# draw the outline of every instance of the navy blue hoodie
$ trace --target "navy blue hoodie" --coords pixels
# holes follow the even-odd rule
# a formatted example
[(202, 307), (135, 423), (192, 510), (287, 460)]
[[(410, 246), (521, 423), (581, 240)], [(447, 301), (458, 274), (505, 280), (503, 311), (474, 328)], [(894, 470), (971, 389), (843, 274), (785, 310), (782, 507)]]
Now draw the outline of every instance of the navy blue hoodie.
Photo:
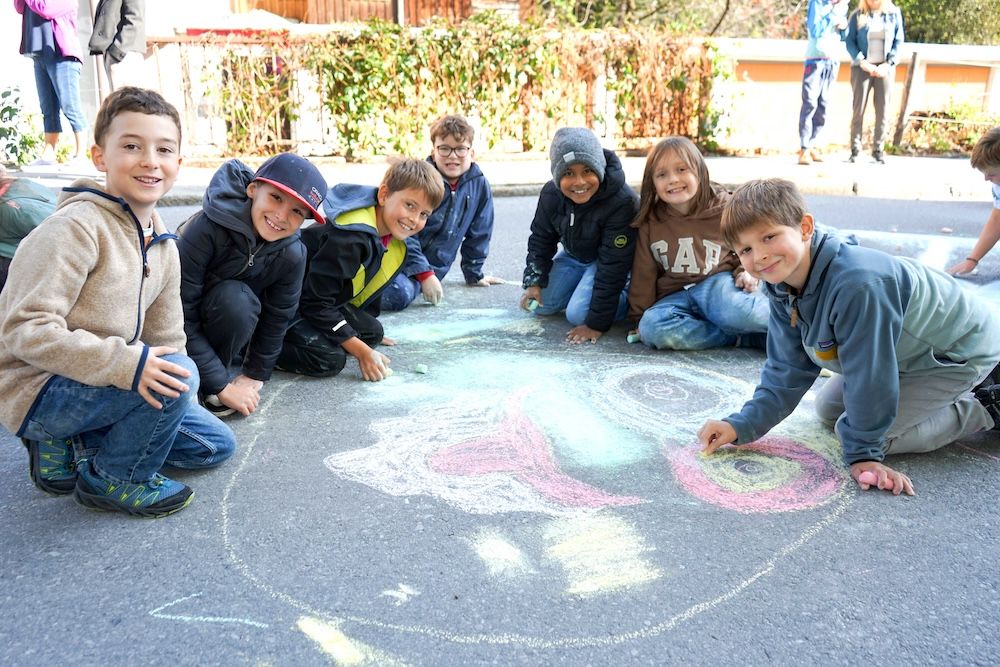
[[(416, 235), (407, 239), (407, 259), (402, 271), (406, 275), (411, 277), (432, 270), (438, 278), (443, 280), (461, 249), (461, 268), (467, 284), (475, 284), (484, 277), (483, 266), (488, 253), (494, 222), (494, 208), (490, 185), (477, 164), (472, 163), (471, 168), (460, 177), (453, 192), (449, 182), (445, 181), (445, 197), (429, 218), (424, 228)], [(432, 157), (427, 160), (433, 164)]]

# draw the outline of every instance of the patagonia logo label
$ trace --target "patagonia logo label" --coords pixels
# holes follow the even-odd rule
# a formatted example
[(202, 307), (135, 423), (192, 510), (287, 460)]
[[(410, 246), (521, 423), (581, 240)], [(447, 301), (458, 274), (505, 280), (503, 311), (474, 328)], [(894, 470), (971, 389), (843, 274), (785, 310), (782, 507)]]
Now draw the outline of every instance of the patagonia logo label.
[(836, 342), (832, 340), (818, 342), (815, 352), (817, 358), (823, 361), (831, 361), (838, 358), (838, 348)]
[(619, 235), (614, 238), (613, 243), (614, 247), (618, 248), (622, 248), (626, 247), (628, 243), (628, 238), (624, 235)]

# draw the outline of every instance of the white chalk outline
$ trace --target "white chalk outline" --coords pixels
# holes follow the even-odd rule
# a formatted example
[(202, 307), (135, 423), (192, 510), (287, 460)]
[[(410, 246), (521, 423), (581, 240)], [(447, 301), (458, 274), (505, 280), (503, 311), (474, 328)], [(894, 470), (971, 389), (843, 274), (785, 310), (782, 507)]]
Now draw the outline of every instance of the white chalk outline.
[[(679, 625), (734, 598), (758, 581), (774, 571), (779, 561), (798, 550), (842, 515), (855, 499), (841, 489), (830, 498), (839, 500), (829, 513), (810, 526), (796, 539), (779, 550), (755, 572), (728, 590), (707, 601), (699, 602), (655, 625), (639, 630), (600, 637), (569, 637), (557, 640), (548, 640), (533, 636), (515, 633), (483, 634), (461, 634), (448, 632), (432, 626), (395, 624), (351, 614), (338, 616), (332, 615), (277, 589), (257, 576), (237, 550), (230, 532), (230, 498), (240, 476), (246, 469), (257, 442), (262, 432), (258, 432), (244, 449), (243, 453), (225, 488), (220, 504), (222, 524), (223, 546), (227, 556), (241, 575), (272, 599), (286, 603), (293, 608), (332, 623), (352, 622), (363, 626), (410, 634), (417, 634), (457, 644), (515, 645), (535, 649), (607, 647), (657, 636)], [(297, 376), (273, 391), (258, 412), (258, 417), (289, 387), (301, 378)]]
[(249, 625), (253, 627), (266, 628), (270, 627), (268, 624), (252, 620), (229, 617), (197, 616), (173, 614), (165, 614), (159, 613), (163, 610), (193, 598), (200, 597), (203, 592), (199, 592), (178, 599), (163, 605), (149, 612), (150, 616), (163, 619), (190, 622), (217, 623), (232, 623)]

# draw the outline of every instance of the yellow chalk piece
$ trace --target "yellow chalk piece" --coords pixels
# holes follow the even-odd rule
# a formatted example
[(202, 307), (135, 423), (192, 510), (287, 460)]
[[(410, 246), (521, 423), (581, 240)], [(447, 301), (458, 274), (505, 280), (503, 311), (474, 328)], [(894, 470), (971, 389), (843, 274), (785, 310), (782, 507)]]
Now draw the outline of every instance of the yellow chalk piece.
[(302, 617), (297, 622), (298, 628), (311, 639), (318, 644), (322, 651), (331, 657), (338, 665), (360, 665), (365, 663), (366, 659), (365, 654), (345, 635), (340, 631), (336, 625), (311, 617)]

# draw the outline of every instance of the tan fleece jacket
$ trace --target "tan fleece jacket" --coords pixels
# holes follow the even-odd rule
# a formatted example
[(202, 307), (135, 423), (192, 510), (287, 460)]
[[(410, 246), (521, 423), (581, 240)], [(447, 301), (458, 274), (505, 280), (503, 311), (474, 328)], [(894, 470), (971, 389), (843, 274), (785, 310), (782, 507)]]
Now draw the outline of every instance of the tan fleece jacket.
[(638, 323), (645, 311), (659, 300), (721, 271), (732, 272), (734, 277), (743, 271), (738, 259), (725, 241), (721, 232), (721, 212), (730, 194), (721, 186), (712, 182), (714, 198), (710, 205), (697, 215), (677, 215), (666, 203), (658, 202), (652, 212), (651, 219), (639, 225), (629, 291), (629, 320), (634, 324)]
[[(147, 355), (147, 346), (167, 345), (184, 351), (185, 339), (179, 289), (179, 258), (173, 237), (153, 238), (146, 250), (146, 272), (143, 263), (143, 243), (140, 225), (120, 201), (105, 194), (97, 183), (83, 178), (71, 186), (89, 188), (85, 193), (63, 193), (56, 211), (21, 242), (11, 265), (8, 281), (0, 296), (0, 423), (17, 435), (37, 396), (54, 374), (94, 386), (111, 386), (134, 391)], [(167, 233), (158, 215), (153, 213), (155, 235)]]

